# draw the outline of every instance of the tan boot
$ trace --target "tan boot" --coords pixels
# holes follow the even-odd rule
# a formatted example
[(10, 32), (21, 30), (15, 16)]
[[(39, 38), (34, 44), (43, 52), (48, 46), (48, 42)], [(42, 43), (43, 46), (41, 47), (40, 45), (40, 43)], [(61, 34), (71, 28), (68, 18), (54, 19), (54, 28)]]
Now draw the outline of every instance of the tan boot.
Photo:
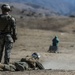
[(3, 71), (4, 65), (5, 64), (1, 64), (0, 62), (0, 71)]
[(4, 64), (1, 64), (0, 62), (0, 68), (4, 68)]

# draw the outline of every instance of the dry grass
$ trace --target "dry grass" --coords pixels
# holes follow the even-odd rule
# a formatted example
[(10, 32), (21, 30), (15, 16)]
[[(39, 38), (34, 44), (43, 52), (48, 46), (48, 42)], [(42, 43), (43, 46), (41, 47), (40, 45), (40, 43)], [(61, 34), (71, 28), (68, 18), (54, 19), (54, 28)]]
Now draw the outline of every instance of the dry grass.
[[(57, 17), (59, 18), (55, 17), (56, 18), (50, 17), (52, 18), (41, 19), (43, 18), (37, 19), (39, 18), (34, 19), (36, 18), (32, 18), (18, 19), (17, 17), (17, 26), (18, 24), (17, 28), (18, 26), (17, 32), (18, 30), (18, 40), (14, 43), (13, 48), (11, 55), (11, 62), (17, 61), (21, 59), (21, 58), (27, 56), (25, 55), (30, 55), (34, 52), (39, 52), (41, 54), (41, 58), (40, 60), (43, 64), (43, 62), (47, 62), (47, 61), (49, 62), (54, 60), (63, 61), (63, 60), (68, 62), (73, 61), (70, 63), (74, 63), (75, 62), (74, 58), (75, 60), (75, 36), (73, 32), (75, 26), (73, 25), (75, 24), (74, 21), (75, 19), (73, 18), (63, 18)], [(0, 72), (0, 75), (74, 75), (75, 73), (75, 71), (71, 70), (73, 71), (67, 70), (69, 71), (65, 70), (39, 70), (37, 71), (32, 71), (16, 72)], [(49, 47), (52, 43), (52, 40), (55, 35), (57, 35), (58, 36), (60, 40), (59, 47), (59, 53), (55, 54), (53, 53), (49, 53), (47, 52), (49, 48)], [(59, 31), (64, 31), (62, 32), (57, 32)]]
[(36, 29), (49, 30), (55, 31), (68, 32), (73, 32), (75, 28), (74, 24), (75, 22), (74, 23), (75, 19), (75, 18), (64, 17), (60, 17), (56, 16), (57, 17), (52, 17), (46, 18), (48, 17), (44, 18), (37, 18), (33, 17), (29, 18), (17, 19), (17, 22), (20, 27), (23, 28), (23, 27), (32, 29)]

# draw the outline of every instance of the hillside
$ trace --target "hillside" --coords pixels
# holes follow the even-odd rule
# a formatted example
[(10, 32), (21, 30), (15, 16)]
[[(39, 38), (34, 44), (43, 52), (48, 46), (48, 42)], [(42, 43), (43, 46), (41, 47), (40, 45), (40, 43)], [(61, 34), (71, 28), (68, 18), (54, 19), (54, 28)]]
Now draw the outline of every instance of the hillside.
[[(46, 9), (56, 12), (54, 13), (58, 13), (62, 15), (71, 15), (71, 14), (75, 15), (75, 14), (72, 13), (75, 13), (75, 0), (70, 1), (72, 0), (55, 0), (57, 1), (53, 0), (0, 0), (0, 2), (5, 2), (16, 3), (20, 3), (24, 4), (27, 3), (33, 6), (34, 5), (43, 6), (41, 7), (48, 8)], [(24, 8), (24, 7), (23, 6), (23, 8)]]
[[(40, 53), (41, 57), (39, 60), (43, 65), (45, 68), (45, 70), (31, 70), (15, 72), (4, 71), (0, 71), (0, 75), (75, 75), (75, 17), (73, 16), (68, 17), (66, 16), (60, 16), (57, 14), (53, 12), (51, 13), (53, 14), (49, 13), (52, 15), (47, 15), (45, 10), (48, 10), (46, 9), (41, 6), (40, 7), (35, 5), (34, 7), (32, 4), (24, 4), (25, 8), (25, 9), (23, 8), (22, 10), (23, 4), (21, 4), (18, 8), (19, 4), (14, 3), (16, 4), (12, 5), (14, 4), (10, 3), (12, 8), (12, 11), (9, 13), (11, 14), (15, 17), (16, 21), (17, 29), (17, 37), (18, 37), (17, 41), (13, 44), (13, 48), (11, 52), (11, 56), (10, 63), (17, 61), (20, 61), (20, 59), (26, 57), (27, 55), (31, 55), (34, 52)], [(57, 35), (60, 41), (58, 47), (59, 45), (59, 49), (58, 53), (52, 53), (48, 52), (50, 45), (52, 45), (52, 39), (53, 39), (55, 35)], [(5, 60), (2, 60), (2, 64), (3, 62)], [(0, 12), (1, 14), (1, 9)], [(15, 7), (16, 5), (17, 7)], [(38, 9), (35, 9), (36, 8)], [(39, 11), (40, 10), (42, 11)], [(39, 14), (40, 13), (42, 14)]]
[[(73, 18), (69, 18), (63, 17), (65, 18), (61, 17), (55, 16), (57, 17), (43, 18), (36, 18), (22, 19), (18, 19), (18, 23), (20, 27), (23, 27), (33, 29), (37, 29), (50, 30), (54, 31), (67, 32), (74, 32), (75, 28), (74, 24), (73, 23), (75, 23), (74, 20), (75, 22), (75, 19)], [(21, 23), (21, 21), (22, 21), (22, 22)]]
[[(74, 33), (75, 32), (75, 28), (74, 24), (75, 22), (75, 18), (73, 17), (60, 16), (54, 13), (53, 13), (50, 15), (49, 13), (48, 15), (46, 11), (45, 13), (45, 9), (42, 9), (42, 6), (40, 11), (40, 7), (38, 10), (36, 9), (38, 12), (30, 10), (34, 8), (29, 7), (31, 6), (26, 5), (26, 9), (19, 9), (14, 6), (11, 4), (12, 8), (12, 11), (9, 13), (11, 14), (15, 17), (18, 25), (18, 27), (23, 28), (36, 29), (49, 30), (63, 32), (70, 32)], [(19, 6), (17, 4), (14, 5)], [(53, 14), (53, 16), (51, 15)]]

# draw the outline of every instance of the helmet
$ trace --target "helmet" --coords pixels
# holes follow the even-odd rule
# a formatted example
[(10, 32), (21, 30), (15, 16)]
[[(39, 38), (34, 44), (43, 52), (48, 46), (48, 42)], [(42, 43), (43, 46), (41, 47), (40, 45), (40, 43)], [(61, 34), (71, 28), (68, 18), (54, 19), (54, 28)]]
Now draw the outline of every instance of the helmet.
[(39, 53), (33, 53), (32, 56), (33, 58), (38, 59), (41, 57)]
[(56, 35), (55, 38), (58, 38)]
[(7, 12), (11, 10), (11, 6), (10, 8), (9, 4), (4, 4), (1, 6), (1, 10), (7, 11)]

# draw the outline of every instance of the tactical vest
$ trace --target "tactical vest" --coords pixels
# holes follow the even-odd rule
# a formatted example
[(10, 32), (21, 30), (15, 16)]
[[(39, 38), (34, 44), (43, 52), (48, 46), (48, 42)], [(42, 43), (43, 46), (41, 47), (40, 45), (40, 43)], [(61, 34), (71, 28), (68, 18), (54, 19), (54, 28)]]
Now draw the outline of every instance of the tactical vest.
[(4, 33), (9, 32), (11, 31), (11, 16), (9, 15), (5, 15), (1, 14), (0, 17), (0, 32), (4, 32), (2, 33), (6, 32)]

